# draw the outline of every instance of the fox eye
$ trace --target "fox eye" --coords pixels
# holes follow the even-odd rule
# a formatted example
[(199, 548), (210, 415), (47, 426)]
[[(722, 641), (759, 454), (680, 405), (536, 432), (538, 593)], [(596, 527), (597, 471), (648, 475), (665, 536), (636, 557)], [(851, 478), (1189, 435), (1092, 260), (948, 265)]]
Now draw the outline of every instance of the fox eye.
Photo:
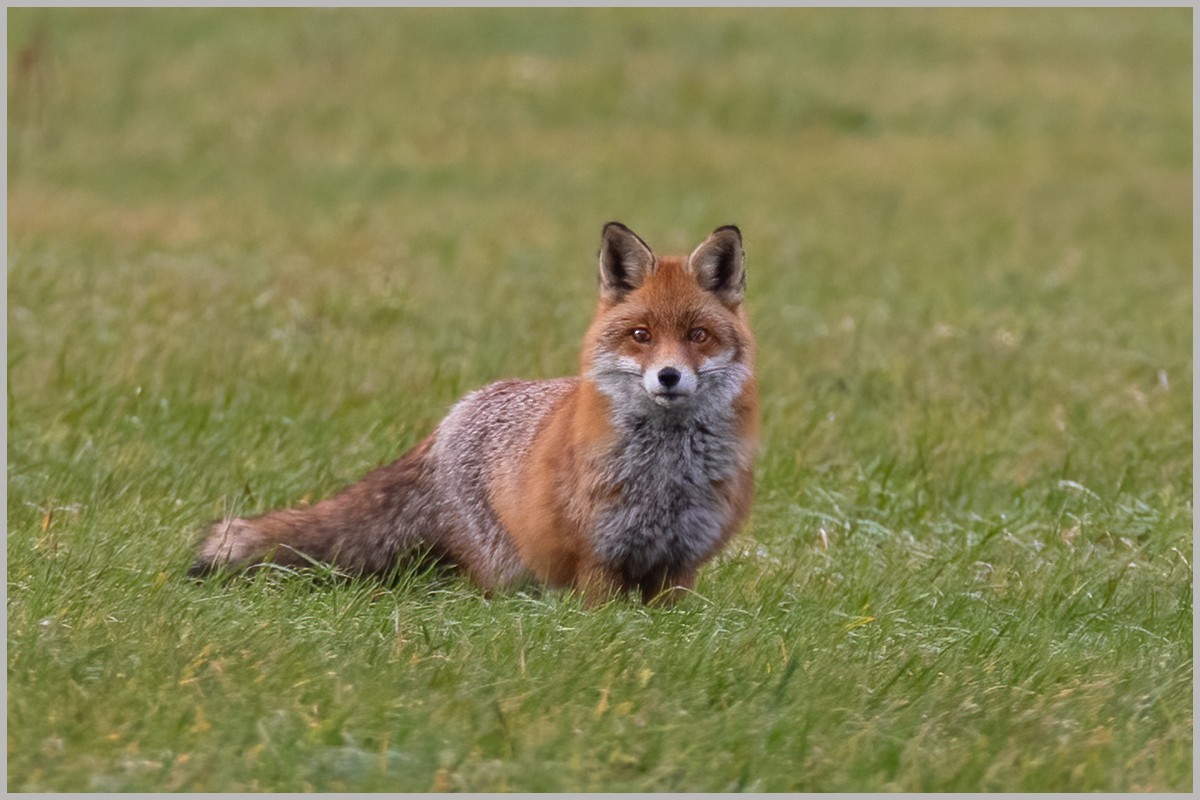
[(689, 333), (689, 338), (693, 343), (702, 344), (708, 341), (711, 337), (710, 332), (703, 328), (694, 328)]
[(652, 336), (649, 330), (643, 327), (639, 327), (634, 329), (630, 334), (634, 341), (641, 344), (645, 344), (651, 342)]

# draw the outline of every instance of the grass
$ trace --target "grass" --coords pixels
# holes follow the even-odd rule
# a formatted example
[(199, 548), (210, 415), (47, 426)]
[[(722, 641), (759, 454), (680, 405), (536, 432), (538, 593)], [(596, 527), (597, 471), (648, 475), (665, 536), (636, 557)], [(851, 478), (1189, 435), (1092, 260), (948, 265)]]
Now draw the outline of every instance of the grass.
[[(431, 11), (10, 9), (8, 13), (8, 790), (1027, 791), (1192, 790), (1192, 10)], [(572, 374), (593, 303), (595, 246), (605, 221), (624, 220), (660, 251), (684, 250), (722, 223), (744, 230), (765, 417), (755, 515), (737, 544), (702, 572), (695, 594), (670, 611), (619, 603), (589, 613), (563, 593), (484, 598), (456, 577), (403, 574), (393, 584), (271, 572), (226, 584), (184, 580), (197, 529), (229, 509), (251, 512), (326, 496), (420, 440), (461, 394), (499, 377)]]

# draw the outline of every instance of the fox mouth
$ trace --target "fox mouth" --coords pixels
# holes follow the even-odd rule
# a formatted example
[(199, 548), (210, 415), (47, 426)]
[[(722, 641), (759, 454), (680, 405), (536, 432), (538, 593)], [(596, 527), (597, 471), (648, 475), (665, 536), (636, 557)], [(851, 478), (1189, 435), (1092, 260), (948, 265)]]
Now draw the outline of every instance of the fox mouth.
[(682, 404), (689, 398), (691, 393), (687, 392), (670, 390), (665, 390), (652, 393), (651, 395), (656, 403), (663, 406), (674, 406)]

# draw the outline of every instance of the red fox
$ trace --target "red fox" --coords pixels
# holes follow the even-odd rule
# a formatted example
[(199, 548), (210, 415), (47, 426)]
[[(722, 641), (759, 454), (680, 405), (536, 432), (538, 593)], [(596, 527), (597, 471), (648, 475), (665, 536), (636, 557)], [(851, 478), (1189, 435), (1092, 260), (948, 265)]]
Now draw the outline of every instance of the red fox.
[(406, 555), (424, 553), (455, 564), (488, 594), (528, 584), (579, 591), (588, 606), (636, 590), (644, 603), (670, 602), (692, 587), (698, 568), (725, 546), (748, 517), (753, 493), (753, 465), (759, 430), (759, 402), (754, 370), (756, 344), (744, 312), (745, 264), (741, 233), (734, 225), (717, 229), (687, 257), (656, 257), (644, 240), (614, 221), (604, 227), (599, 255), (599, 306), (583, 344), (580, 376), (542, 381), (507, 380), (484, 387), (458, 402), (431, 435), (390, 465), (380, 467), (340, 493), (313, 506), (214, 522), (191, 570), (193, 576), (265, 562), (296, 566), (325, 561), (350, 574), (387, 573)]

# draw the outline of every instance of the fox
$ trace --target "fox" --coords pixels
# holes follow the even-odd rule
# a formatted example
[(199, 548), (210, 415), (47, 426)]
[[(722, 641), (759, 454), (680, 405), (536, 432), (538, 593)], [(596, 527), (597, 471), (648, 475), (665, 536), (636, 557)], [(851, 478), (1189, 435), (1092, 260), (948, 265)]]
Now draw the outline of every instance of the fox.
[(741, 230), (731, 224), (718, 228), (687, 256), (656, 256), (646, 242), (621, 222), (604, 225), (598, 257), (599, 301), (582, 344), (578, 376), (539, 380), (506, 379), (472, 392), (455, 404), (433, 432), (392, 463), (379, 467), (336, 495), (309, 506), (278, 510), (247, 518), (228, 517), (211, 524), (188, 573), (195, 578), (272, 563), (293, 568), (324, 562), (346, 576), (387, 575), (407, 558), (430, 557), (465, 574), (486, 595), (529, 587), (576, 591), (588, 608), (631, 593), (646, 604), (671, 605), (693, 588), (698, 569), (726, 547), (747, 520), (752, 503), (760, 421), (755, 365), (756, 345), (745, 310), (746, 270)]

